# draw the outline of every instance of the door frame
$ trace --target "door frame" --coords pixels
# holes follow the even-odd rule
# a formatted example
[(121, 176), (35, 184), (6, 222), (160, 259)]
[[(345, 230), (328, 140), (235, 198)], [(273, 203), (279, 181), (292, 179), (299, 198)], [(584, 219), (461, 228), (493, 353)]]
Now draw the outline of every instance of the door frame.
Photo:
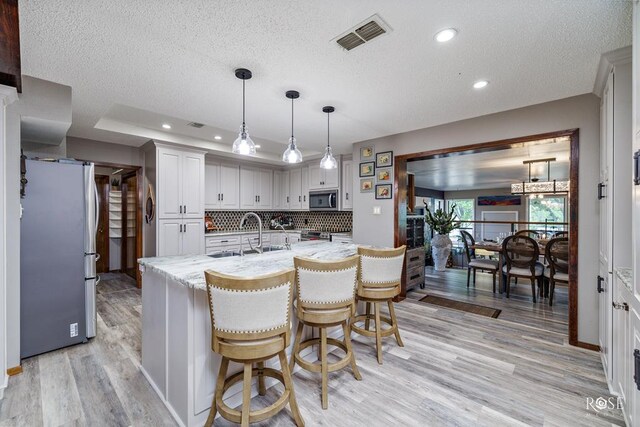
[[(137, 181), (138, 204), (138, 208), (136, 211), (136, 231), (137, 229), (135, 249), (136, 259), (142, 258), (143, 254), (143, 238), (142, 234), (143, 228), (142, 220), (143, 216), (142, 212), (143, 206), (143, 196), (144, 192), (143, 179), (143, 168), (142, 166), (105, 162), (91, 160), (77, 159), (80, 161), (91, 163), (98, 167), (102, 167), (118, 169), (126, 169), (135, 172)], [(140, 270), (136, 268), (136, 284), (138, 288), (142, 288), (142, 276)]]
[[(110, 231), (108, 214), (109, 210), (108, 206), (109, 198), (108, 190), (105, 196), (105, 206), (101, 206), (100, 216), (106, 219), (104, 235), (106, 236), (106, 254), (100, 254), (102, 259), (103, 255), (106, 259), (107, 265), (107, 272), (109, 272), (109, 259), (110, 253), (109, 255), (110, 250), (109, 245), (109, 238)], [(107, 175), (94, 175), (94, 182), (96, 177), (106, 177), (108, 186), (110, 185), (110, 177)], [(104, 215), (106, 211), (107, 215)], [(98, 191), (101, 192), (100, 188)]]
[[(592, 350), (599, 351), (599, 346), (578, 340), (578, 263), (579, 179), (579, 128), (564, 130), (520, 137), (454, 147), (450, 147), (426, 151), (395, 156), (394, 165), (394, 242), (396, 247), (406, 244), (407, 182), (407, 162), (459, 153), (468, 154), (495, 151), (520, 146), (529, 142), (566, 136), (570, 138), (570, 177), (569, 206), (569, 251), (570, 255), (569, 272), (569, 344), (575, 346)], [(401, 298), (405, 297), (405, 283), (403, 283)], [(401, 280), (405, 281), (404, 274)]]

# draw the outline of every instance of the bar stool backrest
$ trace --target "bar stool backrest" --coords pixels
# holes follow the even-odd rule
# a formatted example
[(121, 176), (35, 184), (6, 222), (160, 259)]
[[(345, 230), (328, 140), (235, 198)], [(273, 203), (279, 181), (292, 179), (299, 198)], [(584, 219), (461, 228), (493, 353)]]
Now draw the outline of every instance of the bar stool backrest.
[(357, 292), (359, 296), (365, 296), (373, 291), (380, 290), (390, 290), (395, 295), (399, 294), (402, 276), (406, 246), (402, 246), (394, 249), (378, 249), (359, 247), (357, 252), (360, 256), (360, 273)]
[(322, 261), (299, 257), (294, 257), (294, 264), (296, 272), (296, 286), (298, 307), (315, 308), (319, 309), (349, 306), (354, 305), (359, 263), (359, 256), (355, 255), (338, 261)]
[(212, 350), (218, 353), (220, 344), (226, 340), (239, 341), (250, 341), (261, 340), (280, 336), (284, 338), (285, 345), (289, 345), (290, 333), (290, 314), (295, 273), (294, 269), (287, 269), (282, 271), (265, 275), (246, 278), (225, 275), (214, 271), (206, 271), (207, 292), (210, 311), (212, 330)]

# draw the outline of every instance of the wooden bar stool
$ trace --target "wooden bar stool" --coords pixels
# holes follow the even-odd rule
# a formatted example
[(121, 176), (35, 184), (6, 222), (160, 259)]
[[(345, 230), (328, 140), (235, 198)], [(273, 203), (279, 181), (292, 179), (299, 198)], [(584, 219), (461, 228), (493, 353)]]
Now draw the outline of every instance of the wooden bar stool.
[[(298, 323), (290, 364), (292, 372), (296, 363), (308, 371), (321, 373), (322, 377), (321, 401), (323, 409), (328, 409), (328, 372), (334, 372), (350, 364), (355, 378), (361, 380), (351, 343), (350, 336), (349, 320), (355, 312), (355, 291), (357, 282), (359, 257), (357, 255), (339, 261), (331, 262), (294, 257), (297, 296), (295, 304)], [(300, 354), (303, 349), (320, 343), (319, 361), (314, 363), (304, 360)], [(336, 346), (345, 352), (345, 356), (337, 362), (329, 363), (327, 345)], [(319, 328), (320, 338), (311, 338), (301, 342), (304, 325)], [(327, 337), (327, 327), (342, 325), (344, 341)]]
[[(289, 402), (293, 417), (297, 426), (304, 426), (296, 401), (291, 376), (285, 351), (290, 341), (290, 310), (295, 273), (292, 268), (277, 273), (249, 278), (232, 277), (211, 271), (205, 272), (212, 327), (212, 350), (222, 356), (220, 367), (211, 408), (205, 426), (212, 426), (217, 410), (225, 419), (243, 426), (269, 418), (281, 411)], [(266, 392), (264, 377), (271, 377), (284, 384), (284, 392), (274, 404), (256, 411), (250, 411), (251, 389), (252, 376), (258, 376), (259, 394), (263, 396)], [(242, 410), (238, 411), (226, 405), (223, 400), (223, 395), (231, 386), (239, 381), (243, 381), (243, 391)], [(230, 360), (244, 365), (243, 371), (226, 378)], [(264, 367), (264, 362), (278, 355), (281, 371)]]
[[(364, 301), (366, 305), (366, 314), (355, 316), (351, 323), (351, 327), (354, 332), (366, 336), (376, 338), (377, 360), (382, 365), (382, 337), (394, 335), (400, 348), (404, 346), (400, 336), (392, 299), (400, 294), (401, 282), (406, 246), (394, 249), (375, 249), (358, 247), (358, 253), (360, 257), (360, 267), (359, 278), (356, 296), (357, 301)], [(386, 302), (388, 306), (390, 317), (380, 315), (380, 304)], [(370, 319), (375, 321), (375, 329), (370, 331)], [(390, 327), (383, 329), (382, 322), (387, 323)], [(356, 323), (364, 322), (364, 329)], [(371, 304), (374, 308), (374, 314), (371, 313)]]

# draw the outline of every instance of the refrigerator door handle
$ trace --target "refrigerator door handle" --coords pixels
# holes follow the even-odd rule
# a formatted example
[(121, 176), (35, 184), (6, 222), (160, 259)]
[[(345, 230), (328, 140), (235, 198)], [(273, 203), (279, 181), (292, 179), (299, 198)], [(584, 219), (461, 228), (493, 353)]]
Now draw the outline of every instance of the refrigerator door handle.
[(95, 217), (95, 230), (97, 230), (98, 229), (100, 213), (100, 203), (97, 185), (94, 185), (95, 204), (96, 208)]
[(96, 279), (95, 286), (96, 286), (100, 283), (101, 279), (100, 275), (96, 275)]

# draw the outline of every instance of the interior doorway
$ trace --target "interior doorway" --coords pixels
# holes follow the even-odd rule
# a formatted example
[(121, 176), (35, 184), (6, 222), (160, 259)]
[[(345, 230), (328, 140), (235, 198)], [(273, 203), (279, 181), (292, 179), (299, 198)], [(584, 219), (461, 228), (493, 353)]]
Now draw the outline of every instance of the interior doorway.
[[(592, 349), (592, 345), (578, 341), (578, 290), (577, 286), (578, 274), (578, 197), (579, 147), (579, 129), (570, 129), (561, 131), (491, 142), (454, 147), (396, 156), (394, 170), (394, 214), (395, 218), (394, 233), (396, 246), (407, 243), (407, 234), (408, 196), (410, 192), (408, 186), (408, 173), (415, 173), (408, 168), (408, 163), (435, 159), (433, 164), (440, 168), (445, 163), (456, 157), (468, 157), (473, 154), (489, 154), (503, 161), (508, 150), (519, 149), (553, 139), (566, 139), (569, 147), (567, 155), (568, 171), (567, 221), (568, 224), (558, 224), (554, 227), (567, 227), (551, 230), (547, 230), (545, 223), (526, 223), (550, 232), (557, 232), (568, 229), (569, 241), (569, 261), (568, 265), (569, 283), (567, 289), (567, 302), (568, 332), (570, 344)], [(481, 215), (476, 215), (472, 218), (465, 218), (464, 223), (475, 223), (479, 235), (482, 227)], [(455, 170), (445, 167), (442, 174), (449, 178)], [(503, 164), (496, 165), (493, 170), (502, 173), (506, 169)], [(406, 297), (406, 284), (403, 284), (403, 292), (400, 297)], [(464, 166), (459, 169), (465, 172), (471, 168)], [(504, 210), (510, 210), (511, 206), (506, 206)], [(465, 177), (459, 174), (464, 182)], [(515, 225), (511, 224), (512, 232)], [(427, 284), (430, 279), (427, 274)], [(517, 223), (516, 230), (520, 229)]]
[(95, 179), (99, 202), (100, 206), (99, 219), (96, 238), (96, 253), (100, 255), (96, 263), (96, 270), (98, 274), (109, 272), (109, 241), (108, 226), (109, 220), (108, 201), (110, 185), (110, 177), (107, 175), (97, 175), (96, 173)]

